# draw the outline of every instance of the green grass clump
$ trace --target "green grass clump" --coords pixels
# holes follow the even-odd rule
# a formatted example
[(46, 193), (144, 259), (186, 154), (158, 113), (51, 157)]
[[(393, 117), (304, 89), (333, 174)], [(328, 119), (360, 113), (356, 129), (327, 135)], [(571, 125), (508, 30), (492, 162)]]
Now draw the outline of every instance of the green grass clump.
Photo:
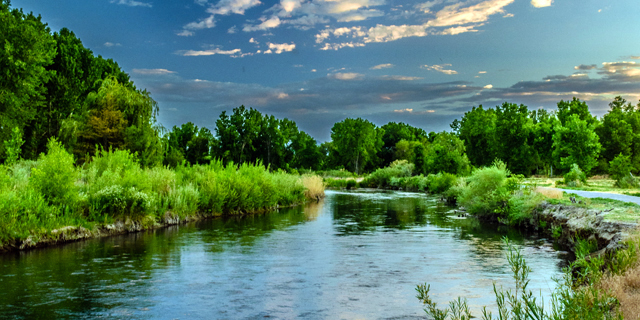
[[(618, 300), (595, 285), (602, 277), (602, 260), (595, 259), (585, 260), (590, 248), (588, 242), (578, 243), (578, 259), (569, 267), (564, 269), (564, 277), (556, 280), (558, 285), (552, 296), (549, 309), (545, 309), (545, 302), (540, 296), (539, 300), (528, 288), (530, 269), (519, 248), (514, 247), (505, 237), (504, 241), (507, 247), (506, 257), (511, 269), (515, 285), (514, 289), (499, 288), (494, 285), (493, 289), (498, 310), (496, 317), (484, 307), (482, 313), (482, 320), (501, 319), (579, 319), (583, 320), (622, 319)], [(417, 297), (425, 306), (424, 310), (427, 315), (436, 320), (454, 319), (458, 320), (469, 320), (475, 318), (469, 310), (466, 299), (459, 298), (450, 302), (448, 308), (440, 309), (429, 295), (430, 286), (425, 284), (416, 286)], [(578, 285), (572, 271), (579, 268), (584, 271), (577, 276), (583, 286)]]
[[(98, 225), (130, 220), (139, 222), (146, 226), (161, 222), (168, 216), (182, 219), (196, 214), (210, 215), (251, 213), (303, 202), (308, 198), (315, 200), (324, 195), (322, 182), (319, 177), (294, 175), (282, 171), (271, 172), (261, 164), (224, 164), (220, 161), (212, 161), (208, 165), (178, 166), (174, 169), (163, 167), (142, 168), (135, 155), (125, 150), (100, 150), (90, 162), (80, 167), (74, 167), (73, 157), (56, 141), (51, 140), (47, 154), (41, 155), (38, 161), (17, 161), (9, 166), (5, 165), (0, 166), (0, 246), (16, 240), (23, 240), (30, 236), (34, 239), (53, 235), (52, 231), (69, 226), (76, 227), (81, 226), (91, 230)], [(313, 189), (311, 193), (304, 183)]]

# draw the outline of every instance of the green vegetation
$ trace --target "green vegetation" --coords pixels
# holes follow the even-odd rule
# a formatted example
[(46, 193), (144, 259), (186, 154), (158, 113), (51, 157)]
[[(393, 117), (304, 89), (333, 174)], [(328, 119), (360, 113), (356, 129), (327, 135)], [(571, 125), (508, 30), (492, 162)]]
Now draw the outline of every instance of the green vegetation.
[[(569, 267), (564, 269), (564, 277), (556, 280), (558, 285), (552, 296), (549, 309), (545, 310), (546, 305), (541, 296), (538, 300), (528, 288), (530, 268), (521, 253), (520, 249), (515, 247), (505, 237), (504, 242), (508, 249), (506, 257), (511, 269), (515, 283), (515, 290), (494, 287), (494, 291), (498, 312), (495, 319), (623, 319), (624, 311), (620, 307), (620, 300), (609, 291), (602, 287), (607, 282), (602, 279), (611, 275), (620, 274), (634, 264), (638, 258), (636, 245), (630, 245), (628, 249), (616, 253), (612, 261), (616, 261), (616, 267), (605, 273), (601, 270), (605, 263), (603, 258), (586, 258), (593, 251), (592, 243), (585, 241), (577, 241), (576, 251), (577, 259)], [(440, 309), (429, 295), (430, 286), (425, 284), (416, 286), (417, 298), (426, 306), (425, 313), (436, 320), (455, 319), (469, 319), (474, 318), (468, 308), (466, 299), (460, 298), (449, 303), (449, 308)], [(494, 319), (494, 315), (484, 307), (482, 313), (482, 319), (487, 320)]]
[(73, 157), (53, 138), (49, 143), (47, 153), (41, 155), (37, 161), (19, 161), (10, 166), (0, 166), (0, 246), (23, 240), (27, 238), (53, 237), (54, 230), (70, 226), (75, 227), (81, 226), (89, 230), (120, 220), (132, 220), (148, 226), (161, 223), (168, 217), (182, 219), (195, 215), (208, 216), (250, 213), (303, 202), (307, 199), (316, 199), (324, 194), (324, 189), (320, 177), (292, 175), (281, 171), (271, 172), (261, 164), (223, 165), (221, 161), (212, 161), (206, 165), (180, 166), (175, 169), (164, 167), (143, 168), (136, 155), (126, 150), (99, 150), (89, 163), (82, 167), (75, 167)]

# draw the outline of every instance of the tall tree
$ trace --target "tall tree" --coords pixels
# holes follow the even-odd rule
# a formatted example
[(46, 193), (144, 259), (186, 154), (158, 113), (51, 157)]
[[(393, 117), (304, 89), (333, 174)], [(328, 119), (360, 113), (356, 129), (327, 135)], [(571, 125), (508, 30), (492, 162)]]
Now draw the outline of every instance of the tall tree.
[(557, 125), (555, 129), (555, 133), (553, 137), (553, 156), (558, 167), (564, 170), (569, 170), (572, 164), (577, 164), (585, 173), (589, 174), (591, 170), (597, 163), (598, 156), (601, 148), (598, 137), (594, 130), (594, 124), (589, 125), (587, 120), (582, 120), (579, 114), (574, 114), (565, 120), (565, 125)]
[(376, 152), (383, 146), (382, 137), (384, 134), (384, 130), (376, 131), (376, 126), (367, 120), (348, 118), (340, 122), (335, 123), (331, 130), (331, 136), (333, 143), (333, 150), (334, 154), (332, 156), (338, 164), (350, 169), (359, 175), (368, 163), (375, 161)]
[(481, 105), (478, 107), (474, 107), (469, 111), (464, 114), (460, 121), (456, 120), (452, 123), (451, 127), (458, 135), (464, 143), (467, 155), (471, 163), (475, 166), (490, 166), (496, 157), (496, 139), (495, 135), (496, 125), (496, 115), (495, 110), (491, 109), (485, 110)]
[(533, 121), (529, 117), (529, 113), (528, 108), (524, 105), (518, 105), (506, 102), (496, 108), (496, 119), (495, 130), (497, 150), (497, 157), (504, 161), (511, 172), (528, 175), (530, 174), (535, 165), (534, 152), (529, 140), (533, 127)]
[[(51, 36), (49, 27), (41, 21), (41, 16), (35, 16), (31, 13), (26, 14), (20, 9), (11, 9), (9, 0), (1, 0), (0, 5), (0, 43), (3, 47), (0, 51), (0, 103), (0, 138), (4, 141), (10, 139), (13, 129), (17, 128), (22, 131), (25, 142), (22, 149), (28, 158), (32, 158), (37, 155), (33, 150), (37, 144), (39, 130), (28, 128), (45, 105), (45, 85), (52, 74), (46, 69), (55, 55), (55, 41)], [(0, 144), (0, 158), (6, 158), (5, 146)]]

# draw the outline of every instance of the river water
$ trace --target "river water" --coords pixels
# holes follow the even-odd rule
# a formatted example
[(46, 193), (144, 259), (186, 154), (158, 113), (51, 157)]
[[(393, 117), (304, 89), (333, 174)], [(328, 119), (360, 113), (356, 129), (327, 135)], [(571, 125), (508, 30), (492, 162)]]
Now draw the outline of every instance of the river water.
[(45, 318), (180, 319), (417, 319), (425, 317), (422, 306), (415, 297), (416, 284), (430, 282), (432, 297), (441, 305), (459, 296), (466, 297), (478, 317), (481, 305), (495, 308), (492, 286), (514, 287), (500, 238), (506, 235), (521, 247), (532, 270), (530, 288), (548, 298), (555, 285), (551, 278), (560, 274), (567, 261), (567, 253), (554, 250), (552, 242), (508, 228), (482, 224), (472, 218), (459, 218), (451, 208), (424, 194), (395, 192), (349, 192), (327, 191), (327, 198), (321, 202), (259, 215), (215, 219), (147, 232), (73, 243), (50, 248), (0, 255), (0, 318)]

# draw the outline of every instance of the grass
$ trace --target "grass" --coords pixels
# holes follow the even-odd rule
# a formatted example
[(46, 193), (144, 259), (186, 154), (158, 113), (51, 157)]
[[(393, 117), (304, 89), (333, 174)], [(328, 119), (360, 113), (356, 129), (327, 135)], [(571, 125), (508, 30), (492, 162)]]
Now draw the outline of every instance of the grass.
[(572, 187), (562, 184), (563, 178), (559, 177), (555, 178), (537, 177), (531, 177), (524, 180), (525, 185), (536, 187), (555, 187), (565, 189), (589, 191), (607, 192), (614, 193), (623, 193), (628, 192), (629, 189), (622, 189), (615, 186), (615, 180), (611, 179), (607, 176), (595, 176), (587, 179), (587, 183), (579, 187)]
[[(519, 249), (514, 247), (504, 238), (507, 249), (506, 258), (511, 268), (515, 286), (511, 289), (498, 288), (494, 285), (494, 293), (498, 311), (495, 319), (579, 319), (583, 320), (620, 319), (638, 319), (638, 286), (640, 279), (640, 273), (635, 270), (638, 264), (637, 243), (624, 250), (619, 251), (613, 259), (615, 267), (603, 272), (605, 260), (600, 258), (587, 258), (591, 248), (589, 241), (580, 241), (576, 249), (577, 259), (570, 267), (564, 269), (564, 277), (556, 280), (558, 285), (552, 296), (548, 310), (541, 296), (539, 299), (527, 288), (531, 271)], [(430, 285), (417, 285), (417, 297), (425, 306), (424, 312), (435, 320), (457, 319), (468, 320), (475, 318), (469, 311), (466, 300), (460, 297), (450, 302), (448, 308), (440, 309), (430, 296)], [(484, 307), (481, 319), (494, 319), (494, 315)]]
[(81, 167), (74, 167), (72, 157), (54, 140), (50, 145), (48, 154), (42, 154), (38, 161), (19, 161), (10, 166), (0, 166), (0, 247), (30, 238), (36, 240), (46, 237), (54, 237), (57, 230), (70, 227), (81, 227), (91, 230), (116, 221), (134, 221), (144, 226), (160, 225), (166, 218), (181, 219), (194, 215), (213, 216), (224, 214), (240, 214), (264, 211), (281, 206), (287, 206), (324, 197), (324, 186), (320, 177), (309, 175), (299, 176), (280, 171), (272, 173), (261, 164), (224, 165), (219, 161), (212, 161), (209, 165), (182, 166), (172, 169), (164, 167), (142, 168), (129, 151), (100, 151), (90, 162)]

